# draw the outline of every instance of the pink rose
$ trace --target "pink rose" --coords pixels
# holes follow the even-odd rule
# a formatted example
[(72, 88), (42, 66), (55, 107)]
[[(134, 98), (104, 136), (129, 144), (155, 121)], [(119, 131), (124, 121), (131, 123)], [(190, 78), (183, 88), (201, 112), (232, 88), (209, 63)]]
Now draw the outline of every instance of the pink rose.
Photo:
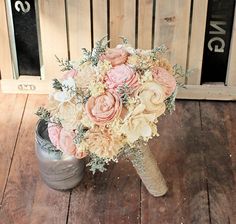
[(79, 152), (77, 151), (75, 155), (75, 156), (77, 159), (81, 159), (87, 156), (88, 154), (88, 153), (83, 151)]
[(139, 85), (138, 80), (138, 76), (132, 68), (126, 65), (120, 65), (113, 68), (109, 71), (108, 71), (106, 79), (106, 83), (109, 89), (112, 89), (117, 90), (118, 88), (119, 87), (124, 85), (125, 84), (133, 91), (137, 89)]
[(63, 75), (62, 79), (65, 80), (69, 78), (75, 78), (76, 77), (78, 72), (77, 71), (76, 69), (72, 69), (70, 70), (66, 73)]
[(60, 133), (62, 128), (58, 125), (53, 123), (48, 123), (48, 132), (49, 138), (52, 144), (58, 149), (60, 149), (59, 139), (60, 137)]
[(128, 52), (127, 52), (123, 49), (114, 48), (112, 49), (108, 49), (104, 54), (100, 56), (100, 60), (106, 60), (110, 62), (111, 62), (111, 63), (113, 67), (118, 65), (123, 64), (127, 61), (128, 57)]
[(113, 91), (108, 91), (104, 93), (103, 94), (96, 97), (90, 97), (87, 102), (85, 106), (85, 109), (88, 117), (95, 123), (99, 125), (108, 123), (109, 122), (113, 120), (120, 115), (122, 108), (122, 104), (121, 100), (117, 94)]
[(176, 81), (174, 77), (165, 69), (161, 67), (155, 67), (152, 69), (152, 73), (154, 80), (165, 88), (165, 93), (166, 97), (169, 97), (174, 91), (176, 87)]
[(76, 153), (76, 147), (73, 141), (74, 137), (75, 137), (75, 133), (72, 131), (67, 131), (66, 129), (62, 128), (60, 133), (59, 144), (61, 151), (69, 155), (70, 155), (74, 156)]

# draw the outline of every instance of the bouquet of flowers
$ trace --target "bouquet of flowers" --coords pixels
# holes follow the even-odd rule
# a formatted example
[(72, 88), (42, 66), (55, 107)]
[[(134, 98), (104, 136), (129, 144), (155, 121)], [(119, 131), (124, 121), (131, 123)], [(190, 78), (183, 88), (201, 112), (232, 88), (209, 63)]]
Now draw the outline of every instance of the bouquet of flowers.
[[(127, 154), (131, 159), (139, 174), (143, 171), (145, 164), (143, 160), (147, 142), (155, 136), (159, 136), (157, 129), (158, 117), (174, 110), (175, 100), (178, 86), (178, 79), (182, 74), (182, 69), (177, 66), (172, 66), (164, 56), (166, 48), (163, 46), (148, 50), (135, 49), (129, 45), (127, 39), (122, 38), (123, 42), (115, 48), (109, 48), (106, 37), (97, 42), (92, 52), (83, 48), (83, 58), (79, 62), (67, 61), (57, 58), (64, 73), (60, 79), (54, 79), (52, 84), (54, 92), (49, 95), (49, 100), (48, 104), (45, 108), (40, 107), (36, 114), (48, 122), (48, 131), (51, 142), (57, 150), (61, 150), (65, 154), (73, 156), (79, 159), (88, 156), (91, 158), (87, 164), (94, 173), (96, 170), (105, 171), (105, 165), (111, 161), (118, 161), (119, 157)], [(140, 145), (142, 145), (143, 150), (140, 150)]]

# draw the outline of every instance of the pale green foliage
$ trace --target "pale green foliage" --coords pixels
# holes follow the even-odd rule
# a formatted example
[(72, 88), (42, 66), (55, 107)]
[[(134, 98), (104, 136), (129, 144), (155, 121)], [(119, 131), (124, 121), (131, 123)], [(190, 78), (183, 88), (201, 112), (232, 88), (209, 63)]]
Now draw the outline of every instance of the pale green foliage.
[(84, 138), (86, 133), (88, 130), (86, 127), (81, 124), (80, 124), (77, 129), (76, 131), (76, 135), (74, 139), (74, 143), (76, 144), (80, 144)]
[(62, 83), (57, 79), (53, 79), (53, 81), (52, 85), (54, 89), (62, 91), (63, 90), (62, 87)]
[(108, 46), (109, 41), (107, 39), (107, 35), (100, 40), (95, 43), (95, 46), (92, 51), (90, 51), (84, 48), (82, 48), (83, 55), (83, 59), (80, 62), (80, 64), (82, 64), (88, 61), (90, 61), (94, 67), (95, 66), (96, 66), (99, 60), (99, 56), (106, 51), (106, 50)]
[(61, 71), (67, 71), (73, 69), (73, 65), (71, 64), (69, 60), (65, 60), (61, 58), (60, 60), (55, 54), (56, 59), (59, 64), (60, 67), (62, 67)]
[(99, 157), (98, 156), (94, 154), (90, 154), (90, 159), (89, 163), (88, 163), (85, 165), (90, 167), (90, 172), (91, 170), (94, 175), (96, 172), (97, 171), (103, 172), (107, 170), (108, 169), (104, 166), (108, 165), (111, 160), (112, 159), (107, 158), (103, 158)]
[(51, 115), (49, 111), (45, 108), (43, 107), (39, 107), (39, 108), (36, 112), (35, 114), (38, 116), (40, 117), (38, 118), (45, 120), (47, 123), (50, 119)]
[(172, 95), (165, 100), (166, 108), (166, 110), (171, 114), (174, 110), (175, 112), (175, 101), (177, 93), (177, 88), (178, 88), (177, 86), (175, 90), (172, 94)]

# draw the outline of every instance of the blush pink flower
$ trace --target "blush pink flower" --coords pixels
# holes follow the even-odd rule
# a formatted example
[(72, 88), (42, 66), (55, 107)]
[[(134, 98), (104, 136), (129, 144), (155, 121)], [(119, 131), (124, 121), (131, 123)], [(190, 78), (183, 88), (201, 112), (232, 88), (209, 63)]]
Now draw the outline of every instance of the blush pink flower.
[(65, 80), (69, 78), (75, 78), (76, 77), (78, 72), (77, 71), (76, 69), (72, 69), (70, 70), (63, 75), (62, 79)]
[(106, 79), (106, 83), (109, 89), (117, 90), (117, 89), (125, 84), (133, 91), (137, 89), (139, 85), (137, 73), (130, 67), (126, 65), (120, 65), (113, 68), (109, 71), (107, 73)]
[(52, 123), (49, 122), (48, 125), (48, 132), (49, 138), (52, 144), (58, 149), (60, 149), (60, 144), (59, 142), (61, 129), (62, 129), (59, 125)]
[(152, 74), (154, 79), (158, 84), (162, 85), (165, 89), (165, 93), (166, 97), (169, 97), (174, 91), (176, 87), (176, 81), (174, 77), (165, 69), (161, 67), (154, 67), (152, 70)]
[(85, 106), (86, 113), (90, 120), (99, 125), (105, 124), (113, 120), (120, 115), (122, 108), (122, 104), (121, 100), (117, 94), (113, 91), (106, 91), (106, 92), (96, 97), (90, 97), (87, 102)]
[(67, 131), (66, 129), (62, 128), (60, 133), (59, 144), (60, 149), (62, 152), (67, 154), (70, 155), (74, 156), (76, 153), (76, 146), (73, 141), (74, 137), (75, 137), (75, 133), (72, 131)]
[(127, 61), (128, 57), (128, 52), (123, 49), (114, 48), (112, 49), (108, 49), (102, 56), (101, 54), (100, 60), (104, 61), (105, 60), (109, 61), (109, 63), (110, 61), (113, 67), (118, 65), (123, 64)]

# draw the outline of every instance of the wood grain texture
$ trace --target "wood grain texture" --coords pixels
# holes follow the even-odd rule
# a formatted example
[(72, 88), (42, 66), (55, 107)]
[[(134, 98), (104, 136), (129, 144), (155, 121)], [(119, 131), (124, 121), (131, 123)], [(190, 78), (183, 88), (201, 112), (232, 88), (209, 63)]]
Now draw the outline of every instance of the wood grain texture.
[[(67, 213), (69, 198), (69, 192), (59, 192), (48, 188), (41, 180), (39, 173), (37, 161), (34, 150), (34, 133), (37, 117), (33, 114), (40, 105), (43, 105), (47, 97), (43, 96), (32, 95), (28, 98), (20, 130), (13, 160), (6, 189), (3, 200), (2, 206), (0, 212), (0, 224), (17, 224), (40, 223), (65, 224), (66, 222)], [(7, 134), (4, 138), (10, 138)]]
[(168, 49), (167, 56), (171, 62), (171, 63), (175, 64), (179, 64), (185, 68), (186, 68), (187, 55), (188, 45), (189, 31), (189, 27), (190, 11), (191, 1), (187, 0), (166, 0), (164, 1), (156, 1), (155, 26), (154, 42), (154, 46), (158, 46), (162, 44), (166, 45)]
[(70, 54), (70, 58), (73, 60), (80, 60), (78, 59), (82, 56), (82, 52), (81, 49), (84, 48), (91, 50), (92, 43), (91, 42), (91, 22), (90, 18), (91, 14), (90, 7), (90, 1), (88, 0), (67, 0), (67, 10), (68, 30), (69, 40)]
[(107, 0), (93, 0), (93, 38), (94, 44), (103, 37), (107, 35), (108, 35), (108, 29), (107, 31), (108, 25), (108, 13)]
[(190, 102), (186, 103), (178, 102), (176, 106), (176, 112), (172, 115), (161, 119), (158, 124), (158, 128), (160, 137), (151, 141), (150, 146), (157, 159), (158, 164), (167, 182), (169, 189), (166, 196), (158, 198), (152, 197), (147, 191), (143, 185), (142, 187), (141, 201), (142, 221), (143, 224), (154, 224), (158, 223), (167, 224), (193, 223), (200, 224), (205, 224), (209, 223), (208, 205), (206, 185), (203, 154), (199, 140), (201, 133), (201, 125), (198, 102)]
[[(229, 86), (236, 86), (236, 17), (235, 15), (234, 17), (234, 22), (232, 30), (232, 34), (230, 48), (229, 58), (227, 71), (226, 84)], [(235, 14), (236, 16), (236, 5), (235, 7)]]
[(10, 45), (9, 34), (8, 29), (6, 11), (5, 2), (6, 1), (2, 0), (0, 2), (0, 41), (1, 45), (0, 56), (0, 78), (9, 79), (13, 79), (13, 73), (11, 61), (11, 56)]
[(17, 139), (18, 132), (21, 122), (27, 97), (26, 95), (14, 95), (4, 94), (0, 93), (0, 109), (1, 113), (0, 120), (0, 161), (1, 159), (0, 168), (0, 202), (1, 202), (6, 184), (10, 167), (11, 165), (11, 161), (13, 157), (15, 148), (15, 143)]
[[(233, 170), (233, 166), (231, 158), (233, 151), (235, 154), (235, 146), (233, 142), (232, 143), (232, 138), (228, 138), (228, 134), (232, 135), (231, 134), (232, 128), (230, 130), (230, 123), (235, 115), (233, 115), (228, 104), (219, 102), (217, 103), (201, 102), (201, 112), (203, 133), (206, 137), (202, 139), (203, 143), (207, 173), (208, 185), (209, 203), (210, 207), (211, 223), (236, 223), (236, 200), (235, 187), (236, 187)], [(234, 107), (236, 106), (234, 103)]]
[(189, 53), (188, 64), (188, 68), (193, 70), (193, 72), (188, 78), (187, 83), (190, 84), (196, 85), (200, 85), (202, 66), (203, 54), (204, 46), (205, 32), (207, 15), (208, 1), (209, 0), (203, 0), (201, 1), (193, 1), (192, 23), (191, 26), (191, 35), (189, 45)]
[(120, 1), (114, 0), (110, 0), (110, 31), (111, 47), (114, 47), (121, 42), (120, 36), (124, 36), (124, 37), (128, 38), (129, 42), (132, 46), (135, 46), (135, 25), (136, 21), (135, 17), (136, 17), (135, 13), (136, 9), (136, 1), (134, 0), (128, 0), (130, 1), (124, 0), (118, 0)]
[(103, 173), (98, 173), (93, 176), (90, 171), (87, 171), (81, 185), (72, 192), (69, 216), (69, 224), (79, 223), (80, 224), (94, 223), (107, 224), (140, 224), (140, 180), (130, 162), (123, 160), (117, 164), (113, 164), (109, 166), (107, 171)]
[(60, 69), (56, 60), (55, 55), (56, 55), (60, 58), (67, 59), (68, 57), (67, 37), (65, 7), (65, 0), (39, 0), (37, 7), (39, 11), (39, 22), (41, 41), (41, 50), (42, 56), (41, 75), (42, 79), (50, 80), (55, 77), (60, 73)]
[(153, 1), (151, 0), (139, 0), (138, 13), (138, 48), (147, 49), (151, 49), (152, 47), (152, 29), (153, 11)]

